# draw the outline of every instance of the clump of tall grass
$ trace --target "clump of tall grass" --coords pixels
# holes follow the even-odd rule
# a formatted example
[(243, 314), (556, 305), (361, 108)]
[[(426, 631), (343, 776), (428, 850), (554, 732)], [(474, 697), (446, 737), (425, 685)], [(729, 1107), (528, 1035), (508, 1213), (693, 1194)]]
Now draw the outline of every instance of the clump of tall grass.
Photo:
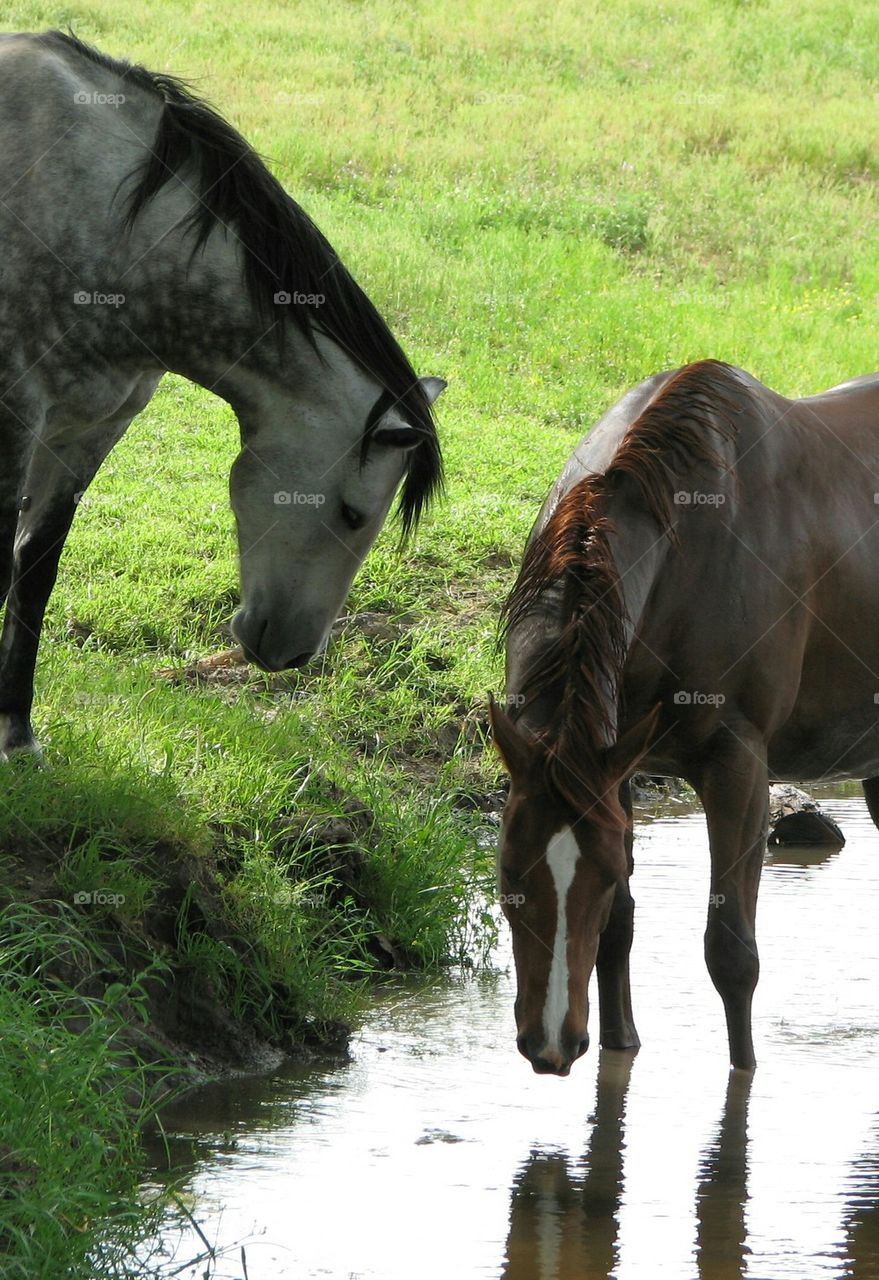
[(124, 1035), (132, 1020), (145, 1019), (145, 976), (107, 987), (101, 999), (83, 994), (90, 975), (106, 963), (106, 956), (80, 932), (70, 911), (55, 903), (51, 915), (35, 905), (15, 904), (0, 911), (0, 1025), (4, 1030), (0, 1058), (0, 1271), (6, 1280), (32, 1280), (36, 1277), (64, 1277), (68, 1280), (110, 1280), (133, 1275), (135, 1248), (154, 1228), (156, 1211), (143, 1203), (138, 1190), (144, 1167), (139, 1135), (152, 1110), (150, 1101), (168, 1072), (161, 1064), (145, 1065), (132, 1054)]

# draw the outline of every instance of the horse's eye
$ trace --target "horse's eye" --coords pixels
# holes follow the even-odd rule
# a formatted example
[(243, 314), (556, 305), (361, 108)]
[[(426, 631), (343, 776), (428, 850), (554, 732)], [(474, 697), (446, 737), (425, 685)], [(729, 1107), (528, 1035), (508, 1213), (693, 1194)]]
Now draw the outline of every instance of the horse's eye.
[(362, 527), (366, 520), (365, 516), (351, 507), (347, 503), (342, 503), (341, 512), (343, 520), (350, 529), (356, 530)]

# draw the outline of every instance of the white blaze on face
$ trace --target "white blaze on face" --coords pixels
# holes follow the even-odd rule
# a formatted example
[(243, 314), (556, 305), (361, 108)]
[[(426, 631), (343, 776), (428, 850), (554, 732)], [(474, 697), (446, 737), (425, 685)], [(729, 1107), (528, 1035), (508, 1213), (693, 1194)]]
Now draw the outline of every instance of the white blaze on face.
[(556, 928), (543, 1019), (546, 1048), (560, 1050), (562, 1025), (568, 1010), (568, 961), (567, 896), (572, 883), (580, 854), (578, 844), (571, 828), (567, 826), (550, 838), (545, 857), (555, 885), (557, 903)]

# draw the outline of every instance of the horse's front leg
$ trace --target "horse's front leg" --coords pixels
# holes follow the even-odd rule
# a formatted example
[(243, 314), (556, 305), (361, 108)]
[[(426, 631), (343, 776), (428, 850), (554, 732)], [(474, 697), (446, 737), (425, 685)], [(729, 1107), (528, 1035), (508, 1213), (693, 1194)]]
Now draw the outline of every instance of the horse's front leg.
[(626, 816), (626, 877), (617, 884), (608, 922), (600, 938), (596, 964), (599, 991), (600, 1043), (603, 1048), (620, 1050), (640, 1048), (640, 1040), (634, 1024), (630, 990), (629, 959), (633, 938), (634, 902), (629, 889), (629, 879), (633, 872), (633, 816), (630, 785), (627, 780), (620, 785), (620, 800)]
[[(57, 573), (60, 556), (74, 515), (76, 503), (72, 491), (68, 494), (59, 494), (53, 506), (36, 518), (21, 519), (15, 541), (11, 579), (0, 641), (0, 760), (19, 753), (41, 754), (30, 725), (35, 667), (44, 613)], [(22, 517), (31, 515), (25, 506)]]
[(709, 759), (696, 782), (708, 823), (711, 858), (711, 883), (705, 943), (705, 955), (709, 973), (724, 1003), (732, 1067), (751, 1071), (755, 1065), (751, 1026), (751, 1004), (760, 969), (755, 936), (756, 903), (768, 828), (768, 777), (764, 744), (754, 730), (737, 726), (735, 734), (724, 733), (723, 740), (713, 744)]
[(120, 432), (115, 430), (92, 434), (85, 448), (82, 443), (36, 443), (30, 460), (15, 533), (10, 581), (0, 642), (0, 761), (18, 753), (41, 754), (30, 724), (36, 659), (45, 610), (57, 576), (59, 561), (81, 495)]
[[(0, 478), (0, 608), (6, 600), (12, 578), (14, 545), (20, 510), (20, 503), (28, 465), (39, 431), (43, 424), (43, 418), (26, 399), (16, 399), (13, 394), (0, 389), (0, 457), (4, 461)], [(0, 369), (0, 385), (6, 376), (12, 378), (12, 371)], [(6, 394), (13, 403), (7, 402)]]
[(879, 829), (879, 777), (874, 777), (862, 780), (862, 786), (869, 813), (875, 826)]

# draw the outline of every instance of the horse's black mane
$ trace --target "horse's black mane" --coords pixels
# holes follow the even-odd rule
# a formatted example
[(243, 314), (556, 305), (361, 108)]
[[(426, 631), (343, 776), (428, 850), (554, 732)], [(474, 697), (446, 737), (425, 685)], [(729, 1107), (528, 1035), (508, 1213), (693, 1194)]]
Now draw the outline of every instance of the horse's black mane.
[(549, 724), (540, 736), (546, 751), (546, 768), (551, 785), (575, 806), (595, 808), (596, 801), (577, 793), (587, 779), (601, 778), (605, 731), (612, 727), (606, 700), (608, 688), (619, 696), (626, 657), (626, 619), (620, 577), (609, 540), (613, 527), (605, 512), (607, 499), (623, 476), (632, 480), (640, 506), (650, 514), (663, 534), (676, 541), (674, 496), (682, 477), (700, 466), (727, 470), (719, 448), (736, 436), (735, 420), (747, 391), (730, 365), (706, 359), (675, 371), (628, 428), (605, 472), (588, 474), (565, 492), (542, 527), (531, 532), (517, 580), (501, 611), (501, 636), (509, 642), (511, 634), (539, 609), (548, 587), (561, 587), (558, 633), (532, 658), (519, 688), (522, 700), (515, 714), (519, 716), (537, 699), (551, 693), (553, 710)]
[[(313, 346), (316, 332), (325, 332), (388, 391), (408, 423), (423, 434), (422, 442), (411, 451), (399, 506), (405, 535), (413, 526), (442, 481), (442, 461), (432, 413), (419, 379), (385, 322), (304, 210), (292, 199), (243, 137), (180, 79), (108, 56), (68, 34), (52, 30), (39, 38), (50, 47), (72, 51), (163, 100), (164, 107), (157, 135), (130, 199), (126, 215), (129, 225), (171, 178), (185, 169), (195, 173), (198, 198), (188, 219), (198, 250), (218, 225), (232, 228), (243, 249), (246, 288), (255, 307), (269, 315), (275, 292), (324, 296), (319, 308), (301, 304), (285, 307), (283, 313)], [(364, 448), (377, 422), (366, 427)]]

